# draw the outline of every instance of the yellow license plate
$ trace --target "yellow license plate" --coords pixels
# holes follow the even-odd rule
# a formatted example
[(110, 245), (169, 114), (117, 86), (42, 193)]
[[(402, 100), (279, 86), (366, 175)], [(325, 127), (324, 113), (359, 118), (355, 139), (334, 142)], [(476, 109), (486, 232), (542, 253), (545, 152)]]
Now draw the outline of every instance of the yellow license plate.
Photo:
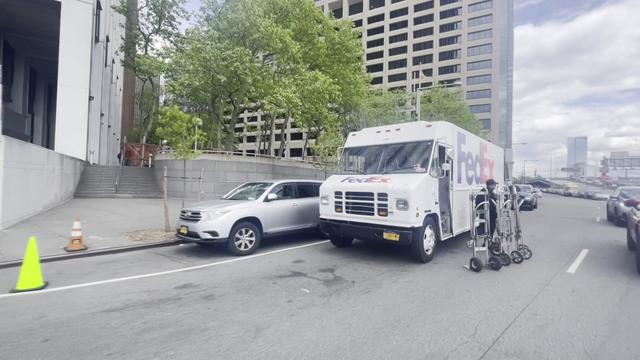
[(186, 226), (181, 226), (179, 229), (179, 234), (183, 235), (187, 235), (188, 233), (188, 227)]
[(394, 232), (390, 232), (387, 231), (383, 232), (383, 238), (387, 240), (395, 241), (399, 241), (400, 239), (400, 234)]

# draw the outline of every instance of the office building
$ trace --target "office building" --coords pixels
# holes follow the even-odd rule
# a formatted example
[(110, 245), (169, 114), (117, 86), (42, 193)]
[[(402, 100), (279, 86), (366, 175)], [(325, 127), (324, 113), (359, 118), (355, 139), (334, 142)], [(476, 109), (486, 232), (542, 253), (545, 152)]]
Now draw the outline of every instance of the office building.
[(588, 146), (587, 137), (567, 137), (567, 167), (572, 168), (576, 166), (576, 164), (587, 164), (587, 158)]
[(120, 134), (123, 72), (118, 53), (123, 31), (123, 18), (112, 9), (118, 0), (19, 0), (0, 0), (0, 64), (2, 68), (0, 114), (0, 229), (10, 225), (71, 198), (84, 166), (85, 162), (109, 165), (116, 164), (120, 145)]

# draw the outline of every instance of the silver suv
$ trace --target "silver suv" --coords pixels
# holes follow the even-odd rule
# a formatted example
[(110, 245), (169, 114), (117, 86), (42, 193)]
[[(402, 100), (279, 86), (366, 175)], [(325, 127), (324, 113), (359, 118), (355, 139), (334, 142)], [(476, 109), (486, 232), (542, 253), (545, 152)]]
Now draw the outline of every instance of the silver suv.
[(205, 201), (192, 204), (181, 210), (177, 228), (177, 235), (180, 239), (201, 244), (225, 242), (229, 251), (237, 255), (247, 255), (255, 252), (264, 237), (294, 232), (314, 230), (318, 228), (319, 216), (319, 188), (322, 182), (307, 180), (278, 180), (245, 183), (232, 190), (220, 200)]

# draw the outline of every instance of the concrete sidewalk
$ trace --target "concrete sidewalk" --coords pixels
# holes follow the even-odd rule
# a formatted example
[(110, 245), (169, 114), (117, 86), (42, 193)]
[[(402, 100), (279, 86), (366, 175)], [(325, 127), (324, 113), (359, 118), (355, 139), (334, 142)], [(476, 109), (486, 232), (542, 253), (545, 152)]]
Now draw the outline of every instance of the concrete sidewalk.
[[(40, 214), (0, 232), (0, 262), (16, 260), (23, 257), (29, 236), (36, 236), (41, 257), (54, 255), (67, 254), (62, 248), (68, 244), (73, 223), (76, 218), (80, 220), (85, 244), (89, 247), (88, 251), (117, 247), (139, 245), (146, 242), (171, 241), (175, 240), (172, 234), (164, 234), (163, 199), (74, 199), (62, 205)], [(169, 200), (169, 207), (171, 229), (175, 226), (181, 205), (181, 200)]]

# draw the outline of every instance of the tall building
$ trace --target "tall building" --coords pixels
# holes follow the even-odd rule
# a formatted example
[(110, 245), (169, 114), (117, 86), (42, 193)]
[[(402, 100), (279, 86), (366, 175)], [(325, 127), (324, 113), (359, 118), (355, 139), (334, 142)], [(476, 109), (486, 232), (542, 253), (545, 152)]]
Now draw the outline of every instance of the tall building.
[(120, 145), (120, 134), (123, 72), (118, 53), (123, 32), (121, 16), (112, 9), (118, 0), (0, 0), (0, 65), (1, 69), (0, 134), (0, 229), (71, 198), (85, 163), (116, 164)]
[(567, 167), (572, 168), (576, 166), (576, 164), (587, 164), (587, 158), (588, 146), (587, 137), (581, 136), (583, 137), (567, 137)]
[[(508, 163), (511, 158), (512, 124), (513, 23), (513, 0), (324, 0), (316, 0), (316, 4), (328, 15), (352, 20), (355, 27), (362, 30), (362, 44), (365, 51), (366, 70), (372, 75), (372, 86), (415, 92), (419, 87), (424, 89), (436, 85), (462, 86), (470, 110), (480, 120), (489, 140), (505, 148)], [(266, 124), (275, 127), (282, 126), (283, 120), (278, 118), (271, 124), (264, 121), (262, 114), (248, 111), (241, 115), (243, 123), (237, 125), (238, 150), (247, 153), (259, 153), (274, 155), (281, 139), (279, 133), (272, 135), (275, 142), (273, 150), (258, 149), (257, 131)], [(285, 157), (301, 157), (307, 133), (291, 125), (285, 129), (285, 140), (289, 141)], [(313, 144), (314, 139), (310, 139), (308, 145)]]
[(513, 8), (512, 0), (328, 0), (316, 0), (316, 4), (322, 8), (326, 14), (332, 13), (335, 18), (348, 18), (353, 21), (356, 27), (362, 29), (362, 43), (366, 53), (365, 57), (367, 70), (373, 78), (373, 86), (411, 91), (436, 85), (458, 84), (462, 87), (471, 112), (477, 116), (491, 141), (503, 147), (510, 148), (512, 128)]

